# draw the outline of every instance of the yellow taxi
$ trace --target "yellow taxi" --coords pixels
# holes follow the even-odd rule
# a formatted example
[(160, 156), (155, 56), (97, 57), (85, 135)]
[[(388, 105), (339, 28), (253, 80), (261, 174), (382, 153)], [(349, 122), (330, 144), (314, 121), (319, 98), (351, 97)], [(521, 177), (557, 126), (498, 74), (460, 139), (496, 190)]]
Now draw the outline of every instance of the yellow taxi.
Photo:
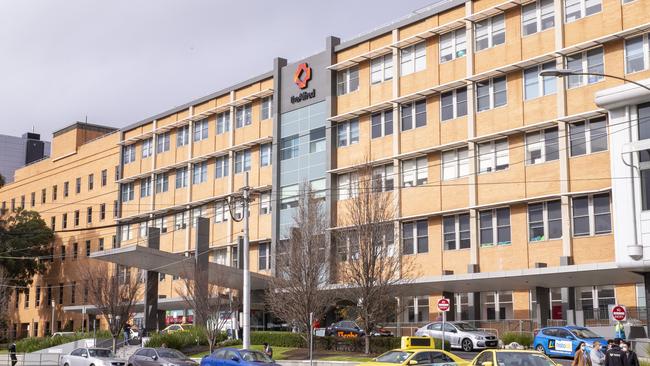
[(429, 365), (434, 364), (444, 366), (466, 365), (468, 362), (449, 352), (435, 348), (433, 338), (427, 337), (402, 337), (401, 348), (388, 351), (369, 362), (360, 363), (359, 366), (377, 366), (398, 365), (402, 366), (413, 365)]
[(479, 353), (471, 362), (469, 366), (559, 366), (556, 363), (543, 353), (533, 350), (520, 350), (498, 349), (490, 349)]

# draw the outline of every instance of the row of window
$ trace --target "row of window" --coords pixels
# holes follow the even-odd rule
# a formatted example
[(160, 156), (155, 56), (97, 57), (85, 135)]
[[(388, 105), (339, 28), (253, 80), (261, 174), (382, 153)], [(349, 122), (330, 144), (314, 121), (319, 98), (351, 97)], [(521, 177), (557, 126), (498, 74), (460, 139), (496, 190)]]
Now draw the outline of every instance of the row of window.
[[(100, 222), (107, 218), (107, 209), (105, 203), (100, 203), (98, 211), (94, 211), (92, 206), (87, 207), (85, 211), (85, 220), (86, 224), (92, 224), (96, 213)], [(61, 229), (64, 230), (71, 226), (78, 227), (81, 221), (81, 210), (74, 210), (69, 218), (68, 212), (61, 215)], [(56, 216), (51, 216), (50, 221), (51, 230), (57, 230), (57, 225)], [(116, 199), (113, 203), (113, 218), (117, 218), (118, 214), (118, 202)]]
[[(38, 286), (35, 287), (34, 305), (36, 308), (44, 306), (51, 306), (52, 304), (67, 305), (73, 305), (77, 303), (79, 289), (76, 282), (74, 281), (69, 284), (65, 285), (61, 282), (58, 286), (54, 285), (49, 285), (44, 287)], [(25, 289), (16, 289), (15, 294), (15, 309), (19, 308), (19, 297), (21, 293), (23, 296), (23, 305), (25, 309), (30, 308), (30, 300), (31, 288), (27, 288)], [(84, 286), (81, 292), (82, 298), (80, 299), (82, 304), (87, 304), (89, 299), (89, 291), (87, 286)], [(65, 300), (65, 292), (69, 293), (67, 303)], [(57, 293), (56, 299), (54, 298)]]

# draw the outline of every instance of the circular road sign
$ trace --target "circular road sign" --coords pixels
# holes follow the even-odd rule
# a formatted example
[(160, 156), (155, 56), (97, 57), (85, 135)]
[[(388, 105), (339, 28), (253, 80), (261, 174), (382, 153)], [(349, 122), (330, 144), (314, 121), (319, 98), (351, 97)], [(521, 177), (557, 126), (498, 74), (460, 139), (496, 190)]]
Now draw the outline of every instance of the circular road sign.
[(449, 299), (445, 298), (438, 299), (437, 306), (440, 311), (447, 312), (450, 308), (450, 303)]
[(626, 310), (623, 306), (617, 305), (612, 308), (612, 316), (615, 320), (620, 321), (624, 321), (626, 318)]

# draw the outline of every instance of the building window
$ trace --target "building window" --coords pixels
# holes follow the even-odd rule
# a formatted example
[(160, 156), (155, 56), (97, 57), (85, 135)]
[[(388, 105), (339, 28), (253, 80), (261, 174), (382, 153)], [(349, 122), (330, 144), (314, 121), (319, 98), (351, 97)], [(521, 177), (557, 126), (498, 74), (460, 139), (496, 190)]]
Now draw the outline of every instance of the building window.
[(131, 182), (122, 185), (122, 197), (121, 197), (123, 202), (127, 202), (130, 201), (134, 199), (134, 184), (135, 183)]
[(532, 132), (526, 134), (526, 162), (530, 165), (542, 163), (559, 159), (558, 127), (548, 129)]
[(476, 83), (477, 112), (479, 112), (503, 106), (507, 104), (507, 81), (506, 76), (503, 76)]
[(326, 147), (326, 143), (325, 139), (326, 135), (326, 127), (320, 127), (310, 130), (309, 134), (310, 142), (310, 153), (315, 153), (325, 151)]
[(58, 192), (58, 186), (56, 185), (55, 184), (52, 188), (52, 200), (55, 201), (57, 200)]
[(354, 197), (358, 195), (358, 173), (346, 173), (344, 174), (339, 174), (337, 178), (338, 194), (338, 200), (345, 200)]
[(169, 188), (169, 181), (167, 173), (160, 173), (155, 175), (155, 191), (156, 193), (160, 193), (167, 192)]
[(440, 97), (441, 103), (441, 120), (444, 121), (453, 119), (467, 115), (467, 87), (463, 87), (454, 90), (442, 93)]
[(174, 226), (175, 230), (179, 230), (184, 229), (187, 227), (188, 212), (186, 211), (181, 211), (183, 212), (179, 212), (174, 215)]
[(403, 76), (424, 70), (426, 69), (426, 41), (424, 41), (401, 49), (401, 58), (400, 56), (401, 64), (400, 75)]
[(129, 224), (125, 224), (127, 225), (121, 225), (120, 228), (120, 235), (121, 241), (127, 241), (131, 239), (131, 229)]
[(71, 304), (75, 304), (76, 300), (76, 282), (73, 281), (71, 285), (71, 290), (70, 288), (71, 293), (70, 302)]
[(102, 187), (106, 186), (107, 182), (107, 170), (105, 169), (104, 168), (101, 172), (101, 183), (100, 183)]
[(571, 156), (578, 156), (607, 150), (607, 122), (606, 117), (601, 117), (570, 124), (570, 146)]
[(392, 53), (390, 53), (385, 55), (377, 57), (371, 60), (371, 83), (376, 84), (393, 79), (393, 57)]
[(614, 286), (593, 286), (576, 288), (576, 295), (579, 310), (582, 310), (585, 320), (600, 319), (605, 320), (609, 318), (609, 305), (613, 305), (617, 304), (616, 297), (616, 292)]
[(209, 130), (209, 126), (207, 118), (199, 121), (194, 121), (193, 126), (193, 141), (195, 142), (203, 140), (208, 138)]
[(239, 258), (238, 247), (236, 246), (232, 246), (231, 249), (231, 266), (237, 268), (239, 268)]
[(280, 156), (281, 160), (286, 160), (298, 157), (299, 151), (299, 134), (290, 136), (282, 138), (280, 144)]
[(322, 179), (318, 179), (310, 181), (310, 188), (314, 198), (317, 199), (324, 199), (326, 196), (326, 182), (325, 178), (320, 178)]
[(66, 246), (64, 245), (61, 246), (61, 251), (60, 258), (62, 262), (64, 262), (66, 258)]
[(147, 238), (148, 234), (148, 227), (149, 223), (147, 222), (141, 222), (140, 224), (139, 222), (138, 233), (138, 238)]
[(218, 135), (229, 131), (230, 129), (230, 111), (227, 111), (217, 114), (216, 121), (216, 130)]
[(103, 251), (104, 249), (104, 238), (99, 238), (98, 241), (98, 251)]
[(401, 109), (402, 116), (401, 117), (401, 130), (404, 131), (424, 126), (426, 125), (426, 100), (422, 100), (412, 103), (402, 104)]
[(170, 150), (170, 137), (171, 133), (170, 132), (166, 132), (162, 134), (158, 134), (156, 137), (156, 152), (159, 153), (165, 152)]
[[(409, 297), (407, 304), (407, 310), (408, 322), (414, 323), (421, 322), (429, 322), (429, 300), (428, 296), (418, 296), (416, 297)], [(427, 360), (422, 362), (429, 362)]]
[(342, 147), (358, 143), (359, 141), (359, 122), (357, 118), (344, 122), (338, 123), (337, 128), (337, 146)]
[(51, 218), (51, 225), (50, 225), (52, 230), (55, 231), (56, 229), (56, 218), (57, 217), (53, 216)]
[(466, 52), (466, 32), (465, 28), (462, 28), (440, 35), (440, 63), (451, 61), (451, 60), (465, 56)]
[(36, 202), (36, 196), (35, 192), (32, 192), (30, 195), (30, 207), (34, 207)]
[(649, 33), (631, 38), (625, 40), (625, 57), (626, 73), (632, 73), (648, 69), (650, 64), (650, 38)]
[(402, 180), (404, 187), (412, 187), (427, 184), (428, 180), (428, 158), (425, 156), (417, 158), (402, 161)]
[(271, 192), (265, 192), (260, 194), (260, 215), (264, 215), (272, 213), (271, 212)]
[(207, 182), (207, 161), (203, 161), (203, 162), (193, 164), (193, 172), (192, 183), (194, 184), (198, 184), (202, 183)]
[(140, 181), (140, 197), (147, 197), (151, 195), (152, 193), (152, 186), (151, 177), (148, 177), (141, 180)]
[(592, 15), (601, 11), (602, 7), (601, 0), (565, 0), (565, 22), (567, 23), (572, 22), (587, 16)]
[(498, 15), (494, 16), (475, 23), (475, 45), (476, 51), (480, 51), (489, 48), (505, 43), (505, 17), (503, 13)]
[(46, 202), (47, 193), (45, 187), (43, 190), (42, 188), (41, 195), (41, 204), (45, 204)]
[(119, 210), (118, 209), (118, 201), (116, 200), (114, 200), (113, 209), (113, 217), (116, 218), (118, 217)]
[(532, 3), (522, 6), (522, 34), (525, 36), (532, 34), (554, 27), (554, 0), (537, 0)]
[(215, 177), (218, 178), (227, 177), (229, 173), (229, 156), (225, 155), (226, 156), (221, 156), (216, 158), (215, 163), (216, 168), (215, 169)]
[(65, 181), (67, 182), (64, 182), (63, 196), (66, 197), (70, 196), (69, 195), (69, 182)]
[[(64, 285), (63, 283), (59, 283), (59, 299), (58, 304), (60, 304), (60, 305), (64, 303)], [(59, 331), (61, 330), (61, 326), (60, 325), (61, 321), (57, 321), (57, 331)]]
[[(393, 171), (394, 169), (392, 164), (388, 164), (373, 168), (372, 183), (373, 191), (380, 192), (388, 192), (394, 190), (394, 175)], [(417, 173), (417, 167), (416, 169), (416, 175)]]
[(412, 222), (402, 223), (402, 238), (403, 254), (411, 254), (428, 253), (428, 223), (426, 219)]
[(268, 243), (260, 243), (258, 249), (258, 266), (259, 270), (263, 270), (270, 269), (270, 244)]
[(187, 125), (180, 127), (176, 130), (176, 145), (177, 147), (184, 146), (188, 144), (189, 144), (189, 127), (190, 126)]
[(67, 213), (63, 213), (65, 214), (62, 214), (62, 229), (66, 229), (67, 227)]
[[(75, 182), (75, 193), (78, 194), (81, 192), (81, 179), (82, 178), (78, 177)], [(21, 202), (23, 202), (22, 207), (24, 207), (24, 200)]]
[[(37, 286), (35, 292), (35, 305), (36, 307), (40, 307), (41, 299), (41, 287), (39, 286)], [(36, 322), (35, 324), (37, 324)]]
[(469, 171), (468, 148), (460, 148), (458, 149), (450, 150), (442, 152), (442, 176), (443, 180), (448, 180), (455, 179), (469, 175)]
[(160, 233), (166, 233), (167, 231), (166, 225), (166, 221), (165, 217), (158, 217), (153, 220), (152, 227), (154, 228), (158, 228), (160, 231)]
[(241, 106), (236, 107), (235, 112), (235, 128), (239, 128), (253, 124), (252, 123), (252, 103), (248, 103)]
[(100, 221), (105, 219), (106, 217), (106, 206), (103, 202), (101, 205), (100, 203), (100, 213), (99, 217)]
[(478, 144), (479, 173), (493, 172), (507, 169), (509, 166), (509, 157), (508, 138), (501, 139)]
[(245, 150), (237, 151), (234, 153), (235, 167), (234, 166), (235, 173), (240, 173), (246, 171), (251, 171), (251, 152), (249, 148)]
[(261, 144), (260, 147), (260, 164), (262, 167), (271, 165), (271, 161), (272, 145), (271, 143), (267, 143), (265, 144)]
[(296, 207), (298, 206), (299, 187), (298, 184), (294, 184), (282, 187), (281, 186), (280, 193), (281, 198), (280, 203), (280, 209), (286, 209)]
[(272, 116), (272, 112), (273, 96), (270, 96), (262, 98), (261, 103), (261, 120), (263, 120), (270, 119)]
[(393, 133), (393, 110), (389, 109), (382, 112), (375, 113), (371, 117), (371, 134), (372, 138), (377, 138), (390, 135)]
[[(591, 50), (566, 56), (566, 68), (577, 73), (604, 73), (604, 65), (603, 48), (599, 47)], [(598, 82), (604, 79), (604, 76), (592, 75), (569, 75), (567, 82), (567, 88), (574, 88)]]
[(443, 217), (443, 233), (444, 249), (448, 250), (465, 249), (470, 248), (470, 218), (469, 214), (461, 214), (457, 215), (447, 216)]
[(178, 188), (183, 188), (188, 186), (188, 171), (187, 167), (184, 167), (176, 169), (175, 178), (175, 186), (178, 190)]
[(502, 245), (511, 243), (510, 218), (510, 209), (506, 207), (502, 208), (492, 209), (479, 212), (480, 240), (481, 246), (491, 246), (495, 244)]
[(602, 234), (611, 232), (611, 222), (610, 199), (609, 192), (603, 194), (591, 195), (587, 196), (573, 197), (572, 201), (573, 223), (573, 236), (584, 236)]
[(200, 217), (204, 217), (203, 214), (203, 207), (195, 207), (197, 208), (193, 208), (191, 212), (192, 216), (191, 220), (192, 226), (193, 227), (197, 227), (198, 219)]
[(227, 222), (229, 218), (229, 210), (228, 205), (226, 201), (219, 201), (215, 202), (215, 223)]
[(543, 96), (554, 94), (556, 93), (556, 77), (543, 77), (539, 75), (542, 70), (556, 69), (556, 63), (552, 61), (523, 70), (524, 82), (525, 99), (528, 100)]
[(92, 223), (92, 207), (88, 207), (87, 210), (87, 223), (90, 224)]
[(339, 96), (347, 94), (359, 90), (359, 72), (357, 66), (354, 66), (347, 69), (338, 71), (337, 74), (337, 95)]
[(124, 146), (123, 151), (123, 160), (124, 164), (128, 164), (135, 161), (135, 144), (131, 144), (133, 145)]
[(541, 203), (529, 204), (528, 209), (529, 235), (529, 241), (538, 241), (554, 239), (558, 239), (562, 237), (561, 200), (555, 200)]
[(73, 260), (77, 260), (78, 258), (78, 243), (73, 243)]
[(146, 158), (152, 156), (153, 150), (153, 143), (152, 138), (149, 138), (142, 141), (142, 158)]

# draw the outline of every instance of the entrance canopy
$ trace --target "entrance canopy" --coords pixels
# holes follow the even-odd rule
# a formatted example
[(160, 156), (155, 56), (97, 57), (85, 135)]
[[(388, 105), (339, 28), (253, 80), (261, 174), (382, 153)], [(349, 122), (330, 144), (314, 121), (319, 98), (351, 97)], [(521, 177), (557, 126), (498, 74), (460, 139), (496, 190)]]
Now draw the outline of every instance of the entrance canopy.
[[(110, 249), (105, 251), (93, 252), (90, 257), (96, 259), (134, 268), (187, 278), (193, 278), (193, 265), (194, 257), (188, 257), (182, 254), (168, 252), (143, 246), (133, 245), (124, 247)], [(223, 287), (237, 289), (241, 289), (243, 282), (243, 272), (241, 269), (212, 262), (208, 262), (208, 282)], [(262, 274), (251, 272), (251, 290), (262, 290), (267, 288), (270, 277)]]

